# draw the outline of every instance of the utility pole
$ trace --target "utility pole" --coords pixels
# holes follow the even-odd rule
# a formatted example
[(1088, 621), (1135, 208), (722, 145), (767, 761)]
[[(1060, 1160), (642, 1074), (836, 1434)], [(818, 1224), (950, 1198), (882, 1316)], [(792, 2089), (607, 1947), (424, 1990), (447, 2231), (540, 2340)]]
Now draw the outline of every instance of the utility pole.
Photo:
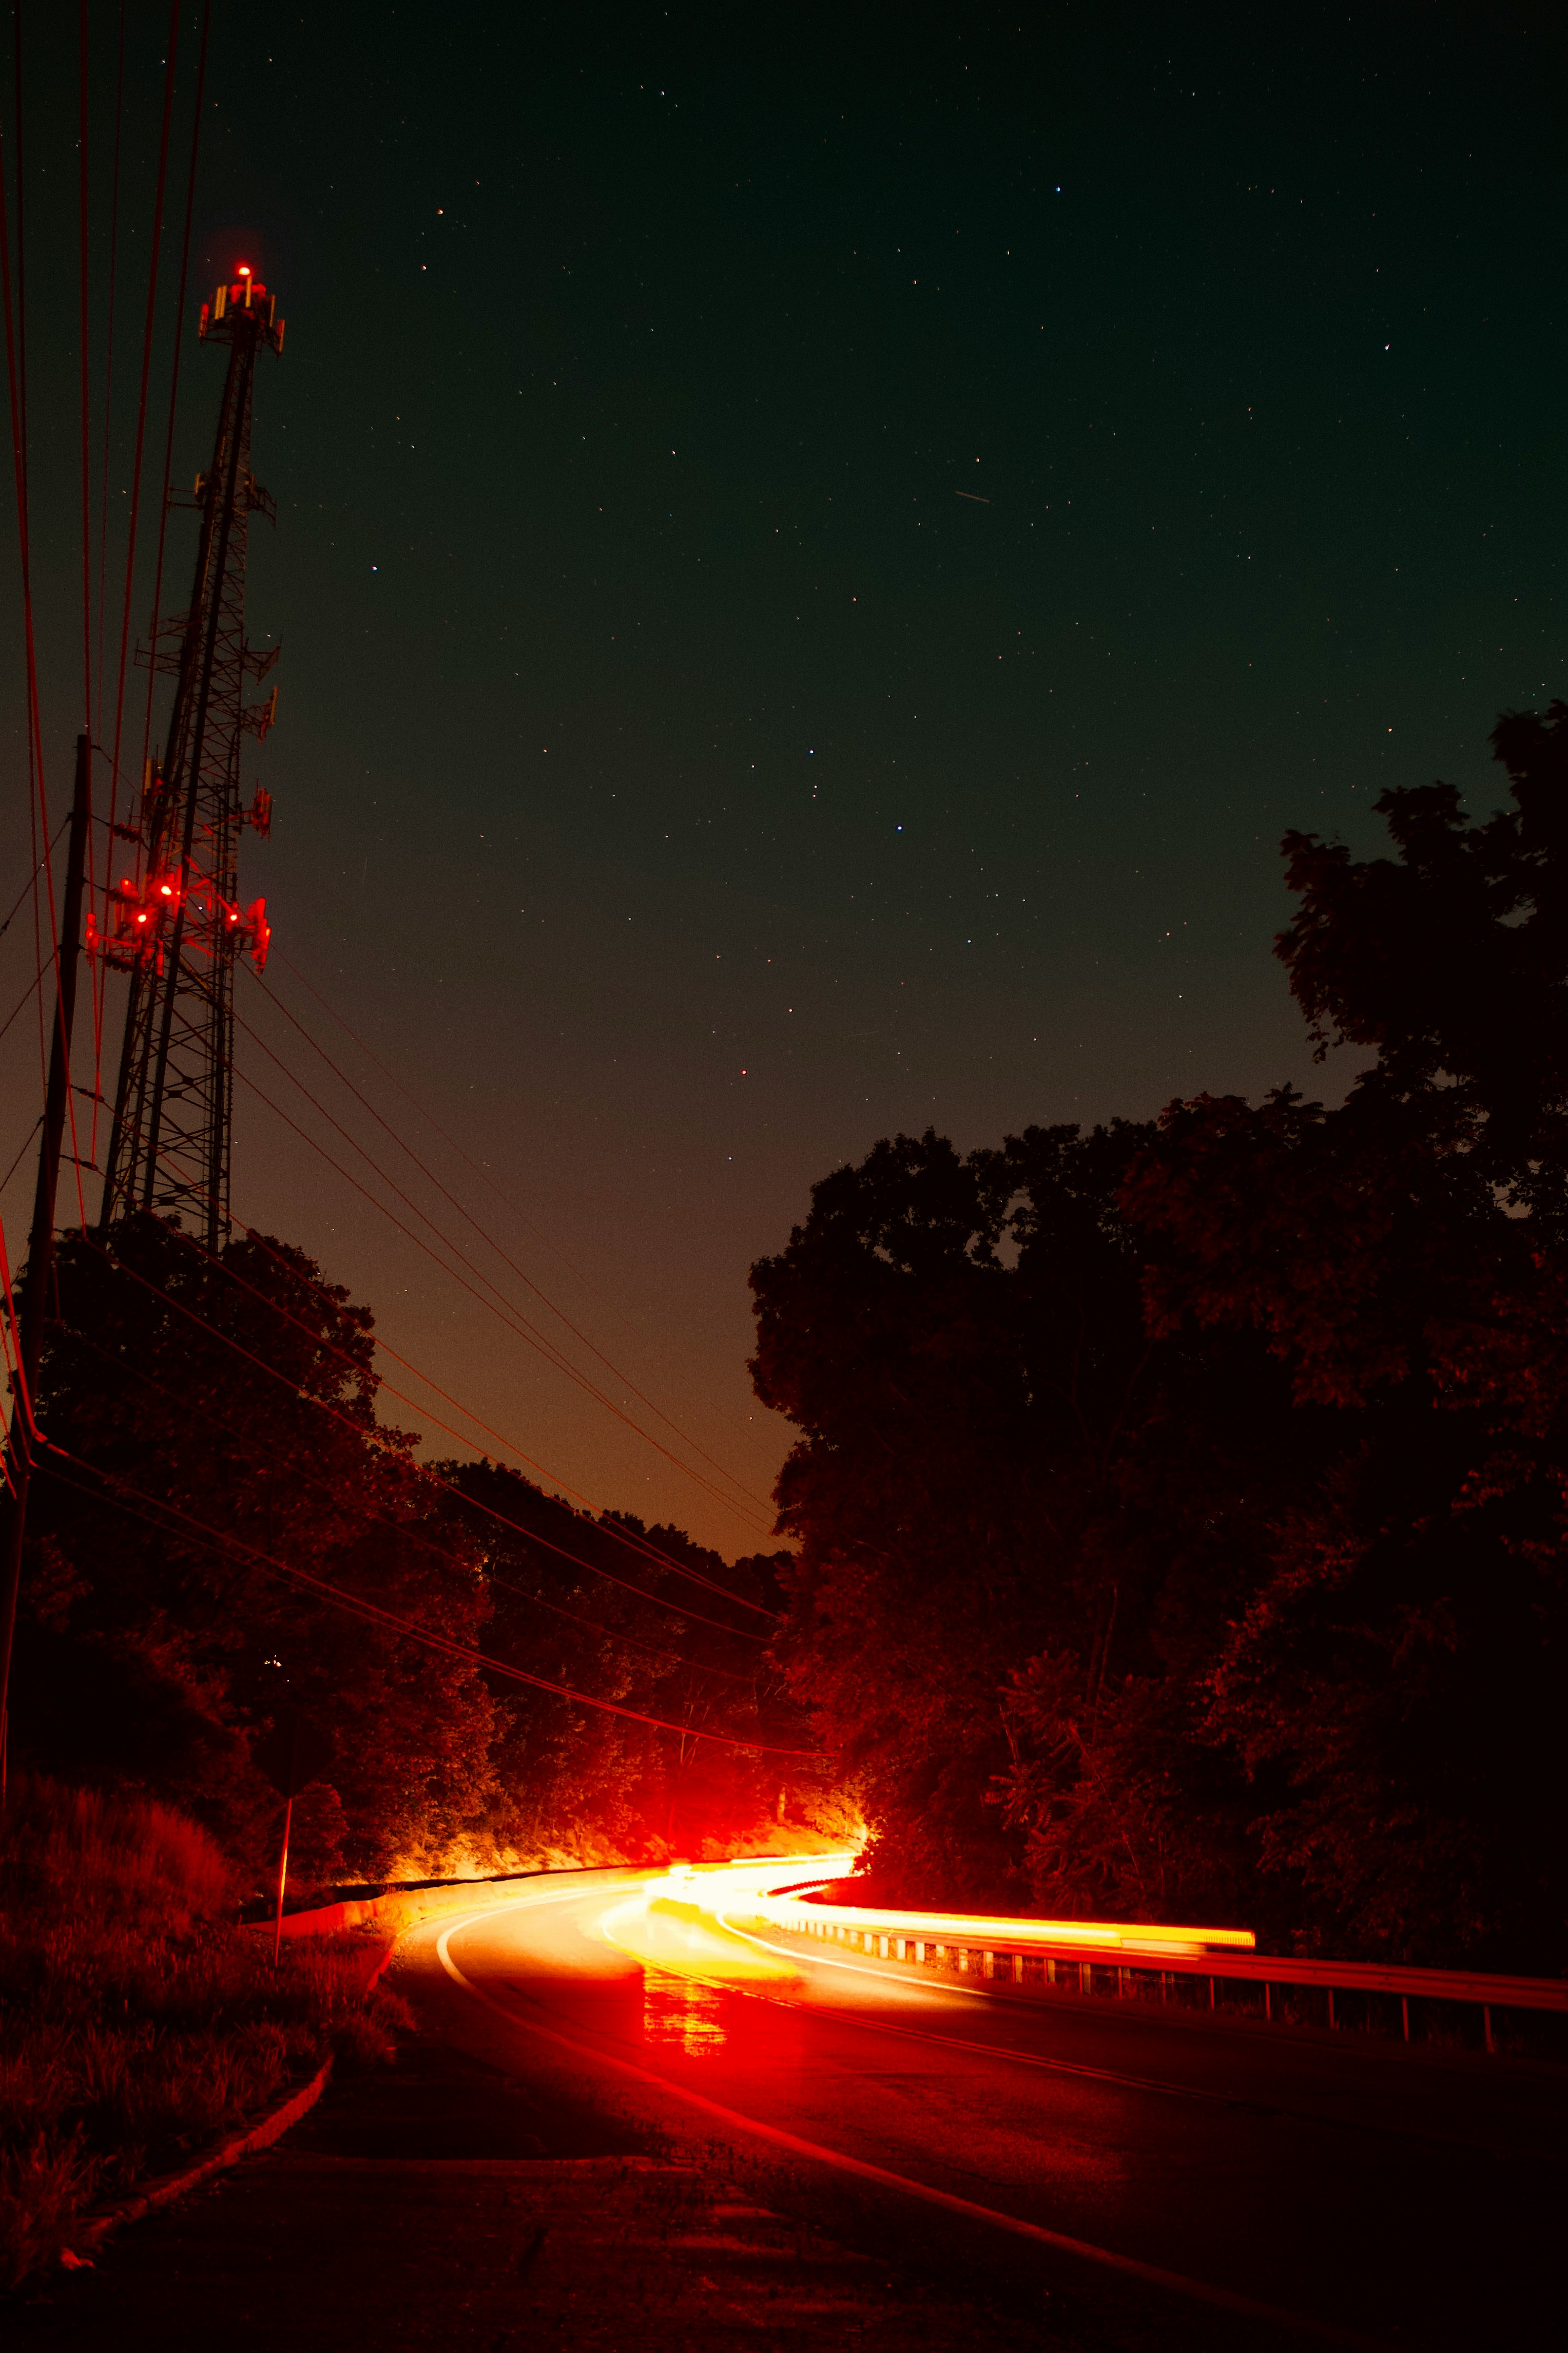
[(8, 1757), (9, 1692), (27, 1496), (34, 1451), (32, 1417), (41, 1351), (43, 1324), (52, 1279), (58, 1183), (69, 1087), (71, 1048), (85, 879), (90, 828), (90, 744), (85, 733), (78, 738), (62, 923), (57, 959), (57, 999), (33, 1217), (26, 1271), (20, 1282), (16, 1335), (18, 1369), (7, 1437), (5, 1465), (10, 1489), (4, 1498), (4, 1563), (0, 1585), (0, 1813), (4, 1810)]

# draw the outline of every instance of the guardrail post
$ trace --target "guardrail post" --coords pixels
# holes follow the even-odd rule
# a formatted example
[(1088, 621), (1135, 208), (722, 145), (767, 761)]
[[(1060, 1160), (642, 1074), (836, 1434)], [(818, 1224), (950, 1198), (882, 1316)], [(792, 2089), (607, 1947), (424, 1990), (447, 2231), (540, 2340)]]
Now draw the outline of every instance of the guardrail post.
[[(1217, 2014), (1219, 1979), (1262, 1986), (1264, 2019), (1272, 2026), (1274, 1984), (1323, 1990), (1328, 2031), (1340, 2031), (1338, 1993), (1352, 1990), (1363, 1998), (1365, 2031), (1389, 2020), (1385, 2003), (1391, 1995), (1398, 2000), (1402, 2041), (1412, 2046), (1411, 2000), (1464, 2004), (1479, 2010), (1482, 2047), (1492, 2056), (1502, 2048), (1492, 2010), (1516, 2008), (1568, 2014), (1568, 1988), (1562, 1980), (1279, 1957), (1275, 1965), (1287, 1974), (1276, 1980), (1265, 1954), (1232, 1952), (1225, 1944), (1251, 1945), (1246, 1936), (1219, 1931), (1192, 1947), (1175, 1970), (1157, 1966), (1157, 1947), (1129, 1966), (1122, 1953), (1098, 1949), (1088, 1960), (1068, 1947), (1070, 1957), (1052, 1951), (1049, 1927), (1024, 1950), (933, 1943), (893, 1934), (894, 1921), (866, 1927), (779, 1902), (763, 1915), (785, 1929), (928, 1968), (1028, 1987), (1147, 2000), (1152, 1977), (1162, 2006), (1189, 2007), (1189, 1996), (1174, 1991), (1175, 1979), (1207, 1985), (1207, 2007)], [(1037, 1935), (1032, 1923), (996, 1921), (975, 1925)], [(1288, 2000), (1282, 2017), (1286, 2022), (1310, 2011)], [(1114, 1986), (1103, 1981), (1114, 1970)]]

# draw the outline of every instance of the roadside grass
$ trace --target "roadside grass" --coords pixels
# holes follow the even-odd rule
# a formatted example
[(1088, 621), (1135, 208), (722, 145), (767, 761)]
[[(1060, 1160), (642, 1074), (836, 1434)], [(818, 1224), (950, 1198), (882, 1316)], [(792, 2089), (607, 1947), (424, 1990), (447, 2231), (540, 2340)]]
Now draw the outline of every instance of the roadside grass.
[(217, 1844), (197, 1825), (152, 1800), (65, 1788), (41, 1778), (13, 1778), (0, 1844), (0, 2289), (13, 2289), (35, 2268), (56, 2259), (87, 2206), (179, 2165), (221, 2131), (247, 2123), (291, 2084), (310, 2077), (331, 2052), (364, 2063), (388, 2056), (406, 2011), (384, 1989), (366, 1993), (367, 1947), (353, 1934), (286, 1941), (275, 1968), (269, 1937), (234, 1925), (230, 1873)]

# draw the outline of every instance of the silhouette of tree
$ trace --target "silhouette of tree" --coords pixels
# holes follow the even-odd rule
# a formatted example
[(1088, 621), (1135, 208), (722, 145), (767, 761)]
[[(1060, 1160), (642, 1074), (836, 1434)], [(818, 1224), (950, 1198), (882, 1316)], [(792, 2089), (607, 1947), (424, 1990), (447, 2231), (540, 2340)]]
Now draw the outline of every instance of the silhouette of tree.
[(163, 1220), (142, 1216), (98, 1239), (68, 1235), (61, 1244), (40, 1385), (39, 1422), (55, 1447), (35, 1488), (16, 1694), (18, 1748), (74, 1778), (137, 1782), (179, 1799), (256, 1861), (270, 1847), (277, 1800), (247, 1760), (250, 1745), (284, 1704), (302, 1709), (333, 1730), (335, 1762), (308, 1810), (331, 1829), (319, 1864), (377, 1873), (395, 1853), (451, 1837), (490, 1799), (490, 1696), (473, 1670), (302, 1590), (271, 1563), (303, 1570), (442, 1634), (473, 1642), (489, 1609), (477, 1561), (453, 1546), (451, 1530), (437, 1530), (408, 1436), (376, 1423), (370, 1319), (298, 1251), (255, 1238), (233, 1240), (217, 1264)]
[(1153, 1132), (1121, 1123), (1085, 1136), (1073, 1127), (1035, 1130), (963, 1160), (933, 1134), (880, 1143), (859, 1167), (841, 1169), (815, 1187), (810, 1218), (782, 1255), (757, 1266), (757, 1393), (803, 1431), (780, 1479), (781, 1525), (800, 1539), (780, 1656), (834, 1756), (858, 1778), (877, 1833), (877, 1871), (911, 1896), (1012, 1902), (1041, 1891), (1081, 1912), (1109, 1889), (1214, 1883), (1222, 1836), (1164, 1838), (1160, 1862), (1118, 1816), (1097, 1861), (1064, 1835), (1104, 1778), (1101, 1729), (1131, 1713), (1130, 1677), (1154, 1685), (1189, 1637), (1193, 1610), (1174, 1588), (1229, 1575), (1237, 1514), (1211, 1513), (1204, 1545), (1182, 1545), (1173, 1565), (1163, 1539), (1173, 1486), (1191, 1487), (1194, 1403), (1181, 1402), (1175, 1351), (1151, 1345), (1141, 1313), (1138, 1257), (1116, 1205), (1120, 1185)]
[(883, 1882), (909, 1898), (1032, 1901), (1057, 1912), (1195, 1912), (1341, 1949), (1558, 1968), (1568, 1938), (1568, 1868), (1551, 1818), (1564, 1637), (1568, 1402), (1568, 706), (1501, 720), (1493, 739), (1513, 808), (1472, 824), (1445, 785), (1384, 796), (1396, 857), (1363, 861), (1302, 833), (1283, 845), (1300, 911), (1278, 945), (1321, 1052), (1342, 1041), (1373, 1057), (1337, 1109), (1280, 1088), (1259, 1103), (1204, 1096), (1168, 1107), (1157, 1128), (1037, 1129), (963, 1160), (937, 1135), (896, 1138), (823, 1181), (784, 1252), (756, 1266), (757, 1393), (801, 1432), (780, 1480), (781, 1525), (800, 1540), (779, 1656), (831, 1752), (859, 1778)]
[(1323, 1450), (1315, 1494), (1283, 1516), (1209, 1681), (1208, 1736), (1230, 1742), (1247, 1772), (1285, 1776), (1289, 1796), (1261, 1811), (1260, 1859), (1302, 1876), (1315, 1935), (1425, 1959), (1474, 1954), (1555, 1968), (1563, 1957), (1568, 1878), (1551, 1818), (1565, 1616), (1563, 1498), (1568, 1490), (1568, 1388), (1564, 1384), (1565, 992), (1568, 988), (1568, 708), (1501, 721), (1492, 741), (1510, 776), (1516, 809), (1469, 825), (1449, 786), (1388, 793), (1380, 803), (1401, 856), (1361, 862), (1301, 835), (1285, 844), (1302, 909), (1279, 947), (1319, 1038), (1374, 1047), (1377, 1058), (1335, 1111), (1281, 1090), (1258, 1107), (1205, 1098), (1173, 1108), (1123, 1193), (1124, 1208), (1152, 1245), (1144, 1294), (1156, 1336), (1195, 1326), (1256, 1330), (1289, 1373), (1298, 1410), (1320, 1410)]

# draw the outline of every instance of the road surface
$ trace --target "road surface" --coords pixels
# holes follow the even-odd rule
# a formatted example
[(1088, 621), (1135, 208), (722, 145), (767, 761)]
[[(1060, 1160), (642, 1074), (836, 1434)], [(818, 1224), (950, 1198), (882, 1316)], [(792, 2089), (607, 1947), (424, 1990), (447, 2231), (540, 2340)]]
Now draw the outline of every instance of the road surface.
[(1564, 2079), (1561, 2072), (1465, 2052), (1421, 2052), (1359, 2038), (1210, 2021), (1205, 2015), (1058, 1994), (1032, 1998), (900, 1979), (897, 1970), (746, 1926), (744, 1873), (716, 1883), (543, 1890), (406, 1939), (396, 1980), (436, 2032), (514, 2073), (591, 2098), (678, 2148), (721, 2143), (749, 2159), (771, 2207), (800, 2214), (842, 2241), (952, 2279), (962, 2276), (1075, 2343), (1175, 2353), (1314, 2342), (1418, 2348), (1425, 2353), (1568, 2341), (1561, 2259)]

